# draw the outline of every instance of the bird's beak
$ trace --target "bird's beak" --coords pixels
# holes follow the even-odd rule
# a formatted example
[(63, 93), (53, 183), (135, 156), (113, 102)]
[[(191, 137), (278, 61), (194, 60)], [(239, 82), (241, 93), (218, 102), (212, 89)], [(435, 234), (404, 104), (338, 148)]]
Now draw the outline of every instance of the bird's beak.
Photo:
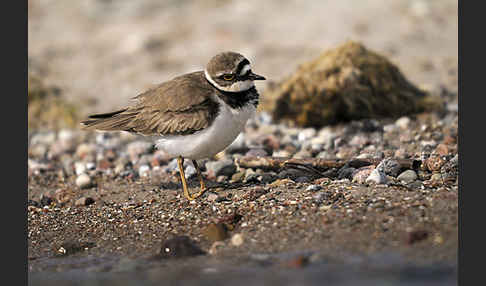
[(250, 74), (248, 76), (250, 80), (266, 80), (266, 78), (262, 76), (255, 74), (252, 72), (250, 72)]

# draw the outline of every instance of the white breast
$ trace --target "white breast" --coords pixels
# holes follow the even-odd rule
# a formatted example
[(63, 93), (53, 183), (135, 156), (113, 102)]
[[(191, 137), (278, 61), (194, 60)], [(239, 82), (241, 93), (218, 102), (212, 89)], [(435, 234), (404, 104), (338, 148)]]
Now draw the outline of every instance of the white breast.
[(232, 109), (215, 95), (215, 99), (220, 103), (220, 110), (218, 115), (210, 126), (205, 129), (190, 135), (184, 135), (164, 136), (156, 142), (156, 147), (166, 152), (173, 157), (183, 156), (182, 157), (196, 160), (211, 157), (220, 152), (232, 143), (244, 128), (247, 120), (255, 114), (256, 109), (254, 105), (250, 104), (239, 109)]

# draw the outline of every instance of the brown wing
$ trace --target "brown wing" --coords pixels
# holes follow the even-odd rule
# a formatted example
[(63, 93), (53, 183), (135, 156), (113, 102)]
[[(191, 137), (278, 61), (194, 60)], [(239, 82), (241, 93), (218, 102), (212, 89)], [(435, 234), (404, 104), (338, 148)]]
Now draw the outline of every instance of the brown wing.
[(211, 99), (210, 95), (213, 91), (211, 86), (206, 81), (202, 72), (196, 72), (178, 77), (166, 82), (135, 97), (135, 104), (134, 105), (121, 110), (109, 113), (93, 115), (87, 120), (82, 122), (85, 129), (112, 130), (110, 131), (120, 130), (139, 133), (145, 135), (166, 135), (191, 134), (208, 126), (214, 119), (217, 114), (218, 104)]

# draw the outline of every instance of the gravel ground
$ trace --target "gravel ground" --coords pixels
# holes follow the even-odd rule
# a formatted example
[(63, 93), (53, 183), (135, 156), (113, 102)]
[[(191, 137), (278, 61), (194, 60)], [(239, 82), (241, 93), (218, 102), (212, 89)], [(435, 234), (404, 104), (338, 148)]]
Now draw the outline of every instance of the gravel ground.
[[(189, 202), (183, 197), (175, 161), (154, 148), (151, 139), (123, 133), (84, 132), (76, 129), (48, 130), (28, 130), (28, 261), (30, 285), (50, 285), (54, 279), (58, 285), (153, 285), (157, 283), (193, 285), (253, 284), (258, 285), (322, 285), (323, 281), (337, 285), (455, 285), (457, 280), (458, 217), (457, 1), (386, 1), (350, 2), (308, 1), (304, 2), (256, 1), (226, 4), (219, 1), (92, 1), (65, 4), (61, 1), (29, 1), (29, 71), (38, 73), (49, 83), (60, 87), (69, 100), (97, 99), (79, 108), (86, 114), (123, 106), (142, 89), (178, 74), (200, 68), (208, 58), (221, 49), (237, 49), (254, 60), (254, 70), (277, 82), (293, 71), (300, 62), (314, 58), (324, 50), (352, 38), (390, 57), (414, 83), (442, 97), (448, 104), (444, 112), (421, 114), (392, 119), (368, 119), (316, 129), (291, 128), (273, 122), (271, 116), (262, 112), (248, 124), (246, 130), (226, 151), (199, 163), (211, 190), (197, 201)], [(344, 162), (357, 158), (377, 163), (364, 166), (346, 164), (340, 167), (317, 169), (246, 167), (239, 163), (243, 158), (257, 157), (315, 158)], [(193, 192), (199, 184), (194, 168), (186, 161), (186, 171)], [(406, 168), (400, 165), (401, 159), (419, 162)]]
[[(458, 235), (458, 193), (457, 112), (449, 111), (445, 115), (425, 114), (415, 117), (404, 117), (392, 122), (364, 120), (318, 130), (289, 128), (271, 123), (269, 117), (262, 114), (250, 122), (244, 135), (218, 157), (204, 162), (204, 174), (211, 188), (200, 200), (189, 202), (182, 196), (175, 161), (152, 148), (152, 144), (132, 135), (120, 133), (89, 133), (67, 130), (31, 134), (29, 141), (29, 196), (28, 219), (29, 270), (38, 275), (52, 271), (63, 273), (82, 270), (109, 273), (142, 269), (163, 276), (166, 270), (182, 271), (191, 265), (197, 268), (195, 276), (212, 271), (227, 273), (225, 268), (247, 263), (247, 270), (298, 268), (321, 265), (326, 272), (340, 263), (359, 273), (374, 259), (372, 270), (382, 274), (390, 270), (379, 263), (389, 259), (398, 266), (393, 268), (399, 276), (411, 266), (430, 270), (430, 278), (437, 274), (439, 279), (454, 280), (456, 268)], [(381, 163), (358, 168), (346, 165), (316, 172), (288, 167), (271, 171), (260, 168), (244, 168), (234, 162), (254, 155), (279, 157), (316, 158), (345, 161), (349, 158), (371, 159)], [(172, 237), (187, 236), (191, 241), (189, 245), (174, 246), (176, 251), (164, 246)], [(172, 258), (193, 254), (192, 247), (199, 249), (195, 254), (204, 253), (204, 258), (171, 264)], [(189, 163), (185, 168), (193, 191), (199, 186), (193, 167)], [(422, 162), (415, 168), (406, 170), (397, 163), (401, 158)], [(164, 257), (168, 248), (174, 256)]]

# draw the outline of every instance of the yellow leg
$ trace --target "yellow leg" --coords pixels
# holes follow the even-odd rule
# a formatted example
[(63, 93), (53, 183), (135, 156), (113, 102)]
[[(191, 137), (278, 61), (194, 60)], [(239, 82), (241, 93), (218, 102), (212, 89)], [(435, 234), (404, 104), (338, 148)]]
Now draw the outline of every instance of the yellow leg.
[(198, 177), (200, 182), (200, 192), (201, 194), (206, 190), (205, 183), (200, 170), (199, 168), (196, 160), (192, 160), (192, 162), (197, 172)]
[(193, 162), (194, 166), (196, 170), (200, 181), (201, 187), (200, 191), (195, 195), (193, 196), (190, 195), (188, 189), (187, 182), (185, 176), (183, 165), (184, 159), (183, 157), (179, 156), (177, 159), (179, 169), (183, 188), (184, 194), (185, 197), (189, 200), (193, 200), (197, 198), (203, 194), (206, 190), (204, 182), (200, 171), (196, 161), (194, 159)]

